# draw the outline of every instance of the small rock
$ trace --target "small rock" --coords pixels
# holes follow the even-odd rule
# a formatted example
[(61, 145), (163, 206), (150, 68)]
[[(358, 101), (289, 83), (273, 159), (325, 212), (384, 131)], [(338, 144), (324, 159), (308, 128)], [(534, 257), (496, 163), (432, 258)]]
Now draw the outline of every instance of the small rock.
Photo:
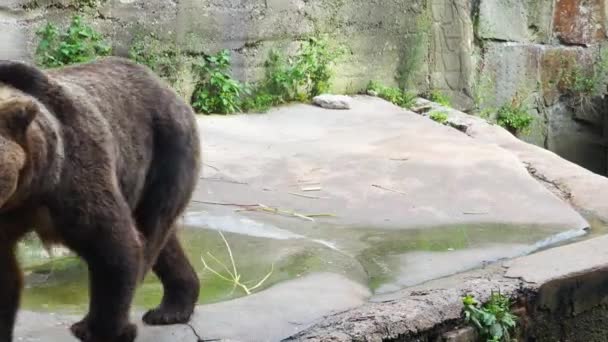
[(352, 98), (348, 96), (341, 95), (337, 95), (323, 94), (313, 98), (313, 104), (326, 109), (349, 109), (351, 108), (350, 104), (352, 100)]

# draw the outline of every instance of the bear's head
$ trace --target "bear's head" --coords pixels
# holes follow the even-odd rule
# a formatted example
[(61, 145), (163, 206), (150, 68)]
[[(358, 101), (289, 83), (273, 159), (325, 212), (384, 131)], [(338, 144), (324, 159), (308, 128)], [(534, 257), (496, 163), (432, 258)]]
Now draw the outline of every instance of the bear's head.
[(18, 189), (19, 177), (26, 165), (27, 155), (27, 151), (26, 147), (27, 141), (27, 130), (39, 111), (39, 107), (36, 101), (31, 97), (14, 88), (0, 84), (0, 210), (8, 202)]

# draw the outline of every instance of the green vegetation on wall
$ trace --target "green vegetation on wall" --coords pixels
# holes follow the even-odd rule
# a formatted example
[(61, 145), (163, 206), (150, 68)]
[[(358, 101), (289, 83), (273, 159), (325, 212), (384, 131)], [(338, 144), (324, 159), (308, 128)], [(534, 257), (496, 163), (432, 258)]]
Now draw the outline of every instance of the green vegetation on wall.
[(582, 63), (572, 58), (563, 58), (561, 62), (560, 75), (558, 80), (561, 90), (573, 100), (573, 104), (582, 107), (588, 106), (594, 97), (601, 97), (607, 93), (608, 73), (608, 49), (604, 48), (600, 50), (594, 64), (590, 67), (581, 66)]
[(437, 122), (441, 124), (446, 124), (448, 120), (448, 113), (441, 111), (437, 112), (434, 112), (429, 115), (429, 116), (432, 120)]
[(241, 111), (241, 96), (244, 86), (238, 81), (232, 78), (230, 71), (231, 64), (230, 53), (228, 50), (222, 50), (216, 55), (210, 56), (206, 56), (198, 60), (193, 66), (198, 82), (192, 96), (192, 104), (194, 109), (199, 112), (204, 113), (229, 114)]
[(528, 109), (522, 104), (515, 101), (503, 105), (497, 110), (496, 119), (498, 124), (514, 134), (525, 133), (532, 123), (534, 118), (528, 113)]
[(424, 8), (422, 13), (416, 18), (416, 32), (405, 38), (403, 47), (401, 52), (400, 61), (397, 72), (396, 77), (397, 82), (400, 88), (405, 89), (409, 89), (416, 88), (416, 81), (426, 60), (430, 43), (432, 20), (431, 14), (429, 8)]
[(252, 88), (250, 95), (244, 102), (245, 109), (249, 111), (262, 111), (271, 106), (294, 101), (309, 101), (314, 97), (330, 90), (333, 73), (333, 68), (336, 62), (345, 52), (344, 47), (333, 47), (326, 36), (316, 36), (304, 41), (297, 53), (293, 56), (286, 57), (277, 51), (271, 51), (265, 65), (265, 77)]
[(40, 40), (36, 52), (36, 61), (38, 65), (48, 68), (57, 67), (73, 64), (88, 62), (95, 59), (100, 56), (108, 56), (111, 52), (111, 46), (105, 42), (103, 36), (86, 23), (81, 16), (74, 16), (69, 26), (63, 31), (52, 23), (48, 23), (36, 33)]
[(448, 96), (440, 91), (440, 90), (435, 89), (430, 92), (430, 93), (428, 97), (430, 101), (432, 101), (446, 107), (452, 107), (451, 100)]
[(406, 109), (411, 108), (414, 104), (417, 96), (415, 93), (403, 90), (399, 88), (393, 87), (388, 87), (380, 84), (374, 81), (370, 81), (367, 88), (367, 93), (371, 95), (379, 97), (394, 104)]
[(332, 72), (335, 62), (342, 54), (344, 50), (339, 47), (332, 47), (326, 37), (312, 37), (303, 42), (297, 53), (293, 56), (286, 57), (276, 51), (271, 52), (265, 64), (265, 77), (260, 81), (251, 85), (241, 83), (232, 78), (230, 74), (231, 67), (229, 51), (222, 51), (214, 56), (206, 57), (201, 61), (194, 64), (198, 81), (192, 99), (194, 108), (198, 111), (205, 114), (214, 113), (228, 114), (242, 111), (264, 111), (272, 106), (295, 101), (309, 101), (315, 96), (328, 91), (331, 85)]
[(517, 324), (517, 317), (511, 311), (512, 304), (509, 298), (499, 293), (492, 293), (488, 302), (481, 306), (473, 296), (467, 295), (463, 300), (465, 321), (471, 324), (476, 328), (482, 339), (488, 342), (511, 342), (511, 335)]
[(177, 80), (179, 69), (183, 62), (178, 47), (173, 44), (166, 42), (162, 42), (153, 34), (148, 34), (137, 37), (131, 47), (129, 54), (130, 58), (138, 63), (145, 65), (170, 84), (174, 85)]

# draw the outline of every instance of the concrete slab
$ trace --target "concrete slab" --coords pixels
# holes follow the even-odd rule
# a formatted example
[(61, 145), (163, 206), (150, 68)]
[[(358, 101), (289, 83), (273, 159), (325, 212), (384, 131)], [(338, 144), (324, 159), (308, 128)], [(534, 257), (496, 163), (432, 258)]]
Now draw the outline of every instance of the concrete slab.
[[(205, 145), (204, 158), (208, 166), (194, 200), (233, 203), (259, 203), (311, 213), (332, 213), (335, 217), (316, 221), (334, 224), (404, 229), (462, 223), (546, 224), (574, 229), (584, 228), (587, 224), (579, 215), (532, 178), (517, 157), (493, 144), (476, 141), (448, 127), (442, 126), (381, 100), (367, 97), (355, 97), (351, 111), (331, 111), (307, 105), (293, 105), (261, 116), (253, 115), (203, 117), (200, 121)], [(320, 190), (305, 192), (306, 182), (314, 184)], [(205, 210), (212, 214), (223, 209), (205, 205)], [(300, 197), (292, 193), (322, 198), (316, 199)], [(225, 183), (220, 180), (235, 181), (245, 184)]]
[[(302, 104), (278, 108), (265, 115), (212, 116), (199, 118), (204, 148), (204, 174), (183, 222), (188, 227), (182, 238), (203, 282), (203, 301), (225, 300), (220, 303), (201, 305), (191, 325), (203, 338), (254, 341), (274, 341), (294, 334), (330, 314), (364, 305), (373, 292), (373, 301), (384, 296), (401, 296), (401, 289), (507, 258), (518, 257), (582, 234), (589, 223), (562, 199), (536, 180), (517, 154), (489, 139), (474, 138), (376, 98), (354, 97), (350, 111), (329, 110)], [(17, 335), (24, 341), (70, 341), (66, 327), (78, 317), (61, 315), (63, 305), (82, 306), (86, 301), (86, 275), (75, 267), (53, 272), (45, 283), (29, 283), (23, 300), (35, 309), (51, 308), (55, 315), (25, 312), (19, 320)], [(264, 290), (252, 296), (231, 300), (230, 284), (215, 279), (201, 266), (200, 257), (208, 251), (221, 255), (224, 247), (215, 230), (225, 231), (242, 273), (254, 278), (265, 274), (272, 263), (276, 268)], [(435, 321), (433, 306), (448, 303), (456, 313), (459, 290), (446, 290), (423, 306), (416, 300), (392, 308), (415, 326), (421, 316), (430, 324)], [(142, 328), (139, 341), (188, 341), (195, 338), (189, 326)], [(144, 303), (158, 303), (161, 285), (152, 281), (145, 283), (140, 297), (148, 298)], [(261, 211), (247, 211), (258, 203), (267, 206)], [(517, 284), (519, 280), (504, 280), (505, 284)], [(281, 212), (269, 212), (269, 208), (278, 208)]]
[(524, 258), (520, 258), (504, 263), (508, 270), (504, 276), (515, 278), (519, 278), (527, 282), (540, 284), (547, 283), (552, 280), (563, 278), (579, 273), (590, 273), (602, 269), (608, 268), (608, 236), (601, 237), (558, 248), (548, 250), (531, 255)]
[[(143, 326), (140, 321), (141, 313), (134, 314), (132, 318), (139, 325), (140, 335), (137, 342), (155, 342), (196, 341), (195, 332), (203, 339), (220, 339), (224, 341), (277, 341), (294, 334), (314, 323), (318, 318), (347, 310), (364, 304), (370, 294), (367, 288), (340, 275), (319, 273), (307, 276), (277, 285), (268, 290), (228, 302), (198, 306), (190, 327), (185, 325), (165, 327), (153, 327)], [(74, 315), (48, 314), (25, 311), (20, 314), (16, 331), (17, 341), (30, 342), (38, 341), (51, 342), (59, 342), (78, 341), (69, 334), (69, 326), (82, 318)]]

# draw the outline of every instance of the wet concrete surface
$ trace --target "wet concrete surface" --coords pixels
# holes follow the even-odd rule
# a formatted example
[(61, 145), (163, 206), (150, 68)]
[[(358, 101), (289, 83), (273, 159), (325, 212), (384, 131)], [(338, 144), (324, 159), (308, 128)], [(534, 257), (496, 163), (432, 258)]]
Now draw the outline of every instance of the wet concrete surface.
[[(507, 258), (517, 257), (584, 234), (589, 224), (577, 212), (533, 178), (515, 155), (491, 143), (479, 142), (459, 132), (375, 98), (356, 97), (349, 111), (331, 111), (307, 105), (294, 105), (274, 110), (265, 115), (212, 116), (199, 118), (204, 149), (204, 173), (188, 211), (183, 218), (181, 237), (204, 285), (199, 307), (191, 325), (204, 337), (248, 341), (274, 341), (291, 335), (323, 316), (361, 305), (372, 296), (384, 295), (411, 286)], [(66, 326), (87, 310), (87, 280), (84, 265), (68, 257), (49, 263), (31, 248), (21, 257), (28, 265), (28, 286), (23, 299), (25, 309), (16, 334), (24, 341), (68, 341)], [(227, 250), (217, 230), (224, 231), (240, 273), (251, 286), (273, 270), (256, 294), (248, 297), (230, 284), (205, 270), (200, 257), (210, 260), (209, 253), (229, 266)], [(141, 329), (140, 341), (196, 341), (189, 326)], [(158, 303), (163, 289), (151, 275), (138, 291), (134, 310), (139, 312)]]

